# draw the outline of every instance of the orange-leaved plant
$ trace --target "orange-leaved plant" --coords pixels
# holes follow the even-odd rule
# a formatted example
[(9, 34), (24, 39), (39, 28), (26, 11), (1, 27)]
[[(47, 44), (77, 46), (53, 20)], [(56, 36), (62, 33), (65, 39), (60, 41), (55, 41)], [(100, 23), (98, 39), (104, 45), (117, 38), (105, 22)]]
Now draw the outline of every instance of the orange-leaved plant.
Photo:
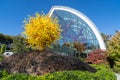
[(55, 17), (55, 19), (50, 18), (48, 15), (42, 14), (42, 15), (38, 13), (36, 13), (35, 16), (30, 17), (24, 21), (24, 27), (25, 29), (23, 33), (24, 33), (27, 39), (27, 41), (30, 45), (31, 47), (36, 49), (41, 50), (45, 49), (46, 47), (50, 47), (52, 43), (54, 43), (58, 40), (60, 39), (60, 35), (62, 30), (61, 31), (60, 27), (58, 23), (58, 21)]

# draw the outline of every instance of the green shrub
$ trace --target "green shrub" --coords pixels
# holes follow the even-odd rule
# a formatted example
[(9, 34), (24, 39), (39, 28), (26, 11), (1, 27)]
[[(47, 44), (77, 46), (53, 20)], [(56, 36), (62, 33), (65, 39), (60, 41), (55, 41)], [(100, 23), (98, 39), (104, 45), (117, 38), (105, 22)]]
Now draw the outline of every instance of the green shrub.
[(88, 72), (72, 71), (64, 71), (62, 72), (56, 72), (52, 74), (48, 74), (42, 77), (42, 79), (49, 80), (92, 80), (93, 77), (91, 76), (93, 75)]
[(115, 64), (113, 68), (113, 71), (117, 73), (120, 73), (120, 61), (115, 61), (114, 60)]
[(3, 54), (4, 53), (6, 49), (6, 45), (4, 44), (1, 45), (0, 53)]
[(39, 76), (33, 76), (26, 74), (22, 73), (20, 74), (11, 74), (7, 76), (0, 79), (1, 80), (44, 80)]
[(105, 69), (102, 69), (97, 72), (95, 73), (84, 72), (78, 71), (70, 71), (58, 72), (52, 73), (54, 74), (49, 74), (44, 77), (45, 80), (116, 80), (116, 77), (114, 73), (110, 71)]
[(92, 65), (94, 68), (95, 66), (98, 71), (96, 73), (92, 73), (85, 71), (67, 71), (59, 72), (51, 73), (41, 76), (35, 76), (24, 74), (13, 74), (7, 75), (7, 76), (0, 79), (1, 80), (116, 80), (116, 77), (114, 73), (108, 68), (105, 67), (107, 66), (101, 65), (103, 66), (97, 65), (99, 66), (96, 65)]
[(1, 63), (4, 59), (1, 55), (0, 57), (0, 61)]
[(107, 51), (108, 56), (112, 59), (115, 64), (112, 65), (114, 66), (113, 69), (114, 71), (120, 73), (120, 32), (118, 32), (114, 35), (113, 36), (108, 43), (108, 49), (107, 47), (108, 53)]
[(3, 80), (27, 80), (28, 76), (29, 75), (23, 74), (11, 74), (3, 78), (1, 79)]
[(94, 80), (116, 80), (116, 78), (115, 73), (107, 66), (109, 65), (105, 66), (107, 65), (91, 65), (94, 67), (98, 70), (94, 75)]
[(4, 78), (10, 74), (5, 70), (2, 71), (0, 71), (0, 79), (1, 80), (1, 78)]
[(98, 70), (96, 73), (91, 73), (86, 71), (82, 72), (84, 71), (69, 71), (57, 72), (50, 74), (49, 74), (42, 76), (43, 79), (41, 80), (116, 80), (116, 76), (115, 75), (107, 66), (103, 65), (91, 65), (94, 67)]

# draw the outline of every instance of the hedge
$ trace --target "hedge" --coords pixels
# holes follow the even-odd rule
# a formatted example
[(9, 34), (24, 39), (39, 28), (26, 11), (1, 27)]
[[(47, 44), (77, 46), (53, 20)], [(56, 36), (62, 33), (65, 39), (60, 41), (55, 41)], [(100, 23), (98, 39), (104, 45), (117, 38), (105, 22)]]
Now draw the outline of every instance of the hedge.
[(1, 76), (2, 75), (0, 80), (116, 80), (116, 77), (114, 73), (109, 69), (104, 66), (99, 66), (93, 65), (98, 71), (96, 73), (92, 73), (85, 71), (65, 71), (59, 72), (49, 73), (45, 75), (41, 76), (35, 76), (22, 73), (20, 74), (21, 73), (15, 74), (9, 74), (5, 72), (6, 71), (1, 72)]

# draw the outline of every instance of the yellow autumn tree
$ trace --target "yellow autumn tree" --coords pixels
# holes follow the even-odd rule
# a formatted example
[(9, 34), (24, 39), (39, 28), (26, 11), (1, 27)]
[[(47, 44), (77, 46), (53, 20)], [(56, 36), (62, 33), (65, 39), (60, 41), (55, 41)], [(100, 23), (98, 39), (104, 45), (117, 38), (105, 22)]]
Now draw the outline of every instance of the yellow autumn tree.
[(27, 41), (30, 45), (31, 47), (39, 50), (42, 50), (47, 47), (50, 47), (52, 43), (54, 43), (58, 40), (60, 39), (60, 35), (62, 30), (61, 30), (59, 26), (58, 21), (57, 19), (53, 19), (51, 18), (47, 15), (42, 14), (42, 15), (38, 13), (36, 13), (35, 16), (31, 16), (27, 19), (24, 21), (24, 27), (25, 29), (23, 33), (24, 33), (27, 39)]

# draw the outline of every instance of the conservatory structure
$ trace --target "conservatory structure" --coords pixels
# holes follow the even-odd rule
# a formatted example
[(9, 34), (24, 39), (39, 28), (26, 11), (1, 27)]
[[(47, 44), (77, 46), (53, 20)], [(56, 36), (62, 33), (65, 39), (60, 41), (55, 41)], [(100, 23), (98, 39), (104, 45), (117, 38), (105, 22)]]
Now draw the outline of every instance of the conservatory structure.
[[(53, 6), (49, 12), (49, 16), (53, 18), (57, 18), (58, 20), (58, 22), (62, 30), (61, 37), (61, 38), (58, 42), (58, 44), (54, 45), (55, 50), (58, 51), (65, 53), (70, 53), (70, 52), (74, 53), (75, 51), (75, 50), (79, 53), (89, 53), (89, 52), (94, 50), (97, 49), (101, 49), (106, 50), (106, 47), (101, 35), (99, 31), (95, 25), (89, 18), (79, 11), (75, 10), (75, 9), (63, 6)], [(64, 44), (64, 48), (63, 46)]]

